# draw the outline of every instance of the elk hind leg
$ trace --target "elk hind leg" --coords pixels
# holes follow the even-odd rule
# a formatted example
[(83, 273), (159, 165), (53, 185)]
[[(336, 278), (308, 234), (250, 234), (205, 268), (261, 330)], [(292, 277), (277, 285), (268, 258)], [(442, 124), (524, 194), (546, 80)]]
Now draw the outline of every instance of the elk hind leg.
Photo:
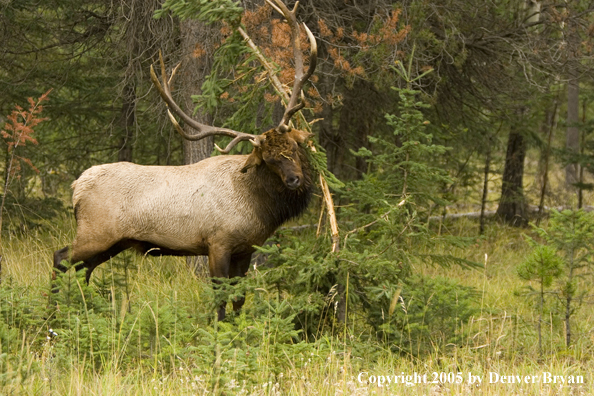
[(69, 250), (70, 250), (68, 246), (63, 248), (55, 251), (53, 257), (53, 268), (51, 276), (50, 284), (50, 288), (52, 293), (56, 293), (59, 291), (57, 286), (54, 283), (56, 279), (56, 271), (63, 273), (67, 271), (68, 267), (63, 264), (62, 265), (62, 261), (69, 261)]
[(68, 269), (65, 265), (61, 264), (63, 262), (61, 261), (65, 261), (69, 260), (69, 247), (67, 246), (63, 248), (54, 252), (53, 259), (53, 268), (52, 279), (54, 279), (55, 281), (56, 276), (56, 272), (54, 271), (59, 270), (60, 272), (64, 272)]
[(79, 263), (75, 265), (75, 270), (78, 271), (82, 269), (86, 269), (85, 279), (87, 283), (89, 283), (90, 277), (94, 269), (99, 265), (113, 257), (129, 247), (122, 243), (118, 242), (107, 248), (90, 253), (88, 249), (83, 254), (79, 253), (81, 249), (75, 248), (72, 249), (73, 252), (71, 258), (69, 253), (70, 249), (68, 246), (54, 252), (54, 259), (52, 280), (55, 280), (56, 276), (56, 269), (63, 273), (69, 268), (61, 263), (64, 261), (68, 261), (71, 263)]
[(121, 243), (117, 243), (104, 251), (99, 252), (84, 260), (83, 262), (75, 265), (76, 272), (82, 269), (86, 269), (85, 278), (87, 284), (89, 284), (91, 275), (93, 271), (96, 267), (114, 257), (122, 251), (127, 249), (128, 247)]

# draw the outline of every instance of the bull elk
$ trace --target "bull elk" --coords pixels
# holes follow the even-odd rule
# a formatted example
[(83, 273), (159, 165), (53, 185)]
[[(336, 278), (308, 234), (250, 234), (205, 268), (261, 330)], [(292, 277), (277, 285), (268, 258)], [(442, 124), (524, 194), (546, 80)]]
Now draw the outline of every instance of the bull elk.
[[(225, 149), (216, 148), (226, 154), (240, 141), (248, 141), (254, 146), (250, 155), (225, 155), (212, 157), (191, 165), (181, 166), (144, 166), (123, 162), (94, 166), (87, 170), (72, 184), (74, 213), (77, 222), (76, 237), (71, 246), (54, 252), (54, 270), (66, 271), (62, 261), (67, 259), (77, 270), (86, 269), (87, 283), (95, 267), (131, 247), (142, 254), (157, 255), (208, 255), (210, 275), (215, 278), (244, 276), (249, 267), (253, 246), (263, 244), (282, 223), (301, 214), (308, 205), (312, 189), (311, 170), (303, 144), (309, 137), (308, 133), (292, 128), (289, 124), (291, 117), (305, 105), (300, 98), (303, 86), (315, 70), (317, 55), (316, 40), (304, 24), (311, 46), (309, 69), (304, 73), (299, 34), (294, 8), (291, 12), (280, 0), (274, 1), (290, 24), (295, 62), (295, 78), (291, 95), (282, 119), (277, 127), (258, 136), (198, 123), (182, 111), (172, 98), (170, 87), (176, 68), (168, 81), (163, 60), (160, 58), (162, 78), (160, 82), (151, 65), (151, 79), (168, 107), (168, 114), (176, 129), (186, 140), (197, 140), (214, 135), (233, 137)], [(187, 135), (178, 124), (172, 112), (199, 133)], [(218, 310), (219, 320), (225, 317), (225, 303)], [(243, 298), (233, 303), (236, 310), (243, 306)]]

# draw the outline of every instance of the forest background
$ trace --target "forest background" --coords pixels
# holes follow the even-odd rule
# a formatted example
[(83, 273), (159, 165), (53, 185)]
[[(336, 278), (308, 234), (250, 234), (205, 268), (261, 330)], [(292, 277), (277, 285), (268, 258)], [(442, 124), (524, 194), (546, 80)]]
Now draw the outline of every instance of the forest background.
[[(71, 243), (74, 231), (69, 184), (91, 165), (124, 160), (147, 165), (188, 165), (213, 154), (214, 141), (184, 142), (170, 125), (164, 106), (148, 76), (161, 51), (168, 69), (181, 62), (174, 89), (179, 104), (201, 122), (258, 134), (282, 117), (283, 107), (263, 68), (236, 30), (241, 25), (277, 69), (281, 83), (291, 85), (293, 70), (288, 28), (272, 8), (258, 0), (137, 1), (8, 0), (0, 2), (0, 146), (3, 175), (0, 211), (0, 394), (96, 394), (184, 393), (272, 394), (404, 392), (402, 384), (386, 388), (358, 380), (359, 371), (381, 374), (444, 373), (436, 383), (411, 388), (419, 394), (477, 393), (496, 394), (506, 387), (456, 383), (450, 372), (487, 376), (490, 371), (527, 375), (547, 371), (556, 375), (584, 377), (586, 384), (520, 384), (512, 391), (530, 394), (592, 394), (594, 335), (592, 331), (592, 249), (594, 218), (587, 210), (592, 188), (592, 54), (594, 42), (594, 3), (583, 0), (301, 1), (297, 17), (311, 29), (319, 45), (319, 65), (306, 91), (307, 105), (302, 123), (313, 131), (338, 212), (340, 249), (334, 252), (321, 197), (314, 200), (305, 216), (276, 233), (245, 280), (214, 295), (200, 261), (123, 255), (103, 265), (88, 286), (72, 271), (59, 278), (61, 293), (48, 294), (52, 251)], [(219, 323), (214, 318), (214, 300), (248, 292), (244, 310)]]

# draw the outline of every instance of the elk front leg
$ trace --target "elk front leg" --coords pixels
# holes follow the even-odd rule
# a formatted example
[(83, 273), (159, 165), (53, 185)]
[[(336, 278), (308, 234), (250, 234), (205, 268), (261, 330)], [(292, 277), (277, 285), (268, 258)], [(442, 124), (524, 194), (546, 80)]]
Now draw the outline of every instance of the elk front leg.
[[(209, 250), (209, 266), (210, 274), (213, 279), (213, 286), (216, 290), (221, 282), (216, 279), (219, 278), (229, 278), (229, 271), (231, 255), (227, 249), (211, 246)], [(225, 318), (226, 301), (222, 301), (219, 306), (218, 311), (218, 320), (221, 321)]]
[[(250, 265), (251, 261), (251, 253), (239, 256), (235, 256), (232, 258), (232, 262), (229, 274), (230, 278), (237, 277), (245, 277)], [(236, 312), (241, 309), (245, 302), (245, 296), (242, 296), (233, 301), (233, 308)]]

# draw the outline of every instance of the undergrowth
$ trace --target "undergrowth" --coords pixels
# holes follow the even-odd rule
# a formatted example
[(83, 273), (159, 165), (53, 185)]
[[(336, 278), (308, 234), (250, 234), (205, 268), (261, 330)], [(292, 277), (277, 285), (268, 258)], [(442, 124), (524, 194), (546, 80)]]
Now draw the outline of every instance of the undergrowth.
[[(215, 297), (209, 280), (197, 278), (180, 258), (146, 258), (128, 254), (100, 266), (87, 286), (82, 275), (71, 270), (59, 278), (60, 293), (49, 293), (51, 250), (64, 245), (70, 235), (38, 234), (11, 238), (5, 247), (6, 257), (0, 288), (0, 394), (208, 394), (388, 394), (404, 392), (408, 394), (496, 394), (504, 390), (519, 393), (520, 385), (488, 384), (469, 386), (466, 375), (480, 376), (487, 382), (492, 371), (501, 375), (535, 375), (546, 370), (556, 375), (583, 375), (587, 384), (521, 384), (522, 394), (588, 394), (592, 368), (591, 309), (577, 311), (574, 318), (576, 343), (565, 349), (562, 323), (554, 318), (544, 319), (543, 331), (547, 354), (540, 355), (537, 343), (536, 315), (528, 300), (517, 293), (525, 284), (513, 271), (529, 253), (529, 246), (517, 231), (494, 225), (498, 232), (477, 241), (465, 258), (476, 261), (487, 258), (483, 269), (448, 268), (419, 263), (396, 297), (387, 298), (375, 319), (354, 303), (348, 311), (346, 326), (336, 320), (335, 297), (331, 284), (323, 299), (313, 292), (309, 301), (304, 293), (291, 294), (279, 283), (289, 263), (277, 262), (277, 271), (267, 263), (256, 266), (239, 286), (228, 288), (227, 301), (244, 292), (248, 299), (242, 312), (230, 314), (224, 322), (215, 321)], [(404, 375), (461, 372), (465, 377), (463, 383), (378, 386), (377, 376)], [(450, 224), (451, 230), (463, 233), (470, 224)], [(298, 250), (294, 266), (303, 266), (306, 255)], [(275, 256), (287, 257), (295, 246)], [(358, 290), (349, 282), (349, 295)]]

